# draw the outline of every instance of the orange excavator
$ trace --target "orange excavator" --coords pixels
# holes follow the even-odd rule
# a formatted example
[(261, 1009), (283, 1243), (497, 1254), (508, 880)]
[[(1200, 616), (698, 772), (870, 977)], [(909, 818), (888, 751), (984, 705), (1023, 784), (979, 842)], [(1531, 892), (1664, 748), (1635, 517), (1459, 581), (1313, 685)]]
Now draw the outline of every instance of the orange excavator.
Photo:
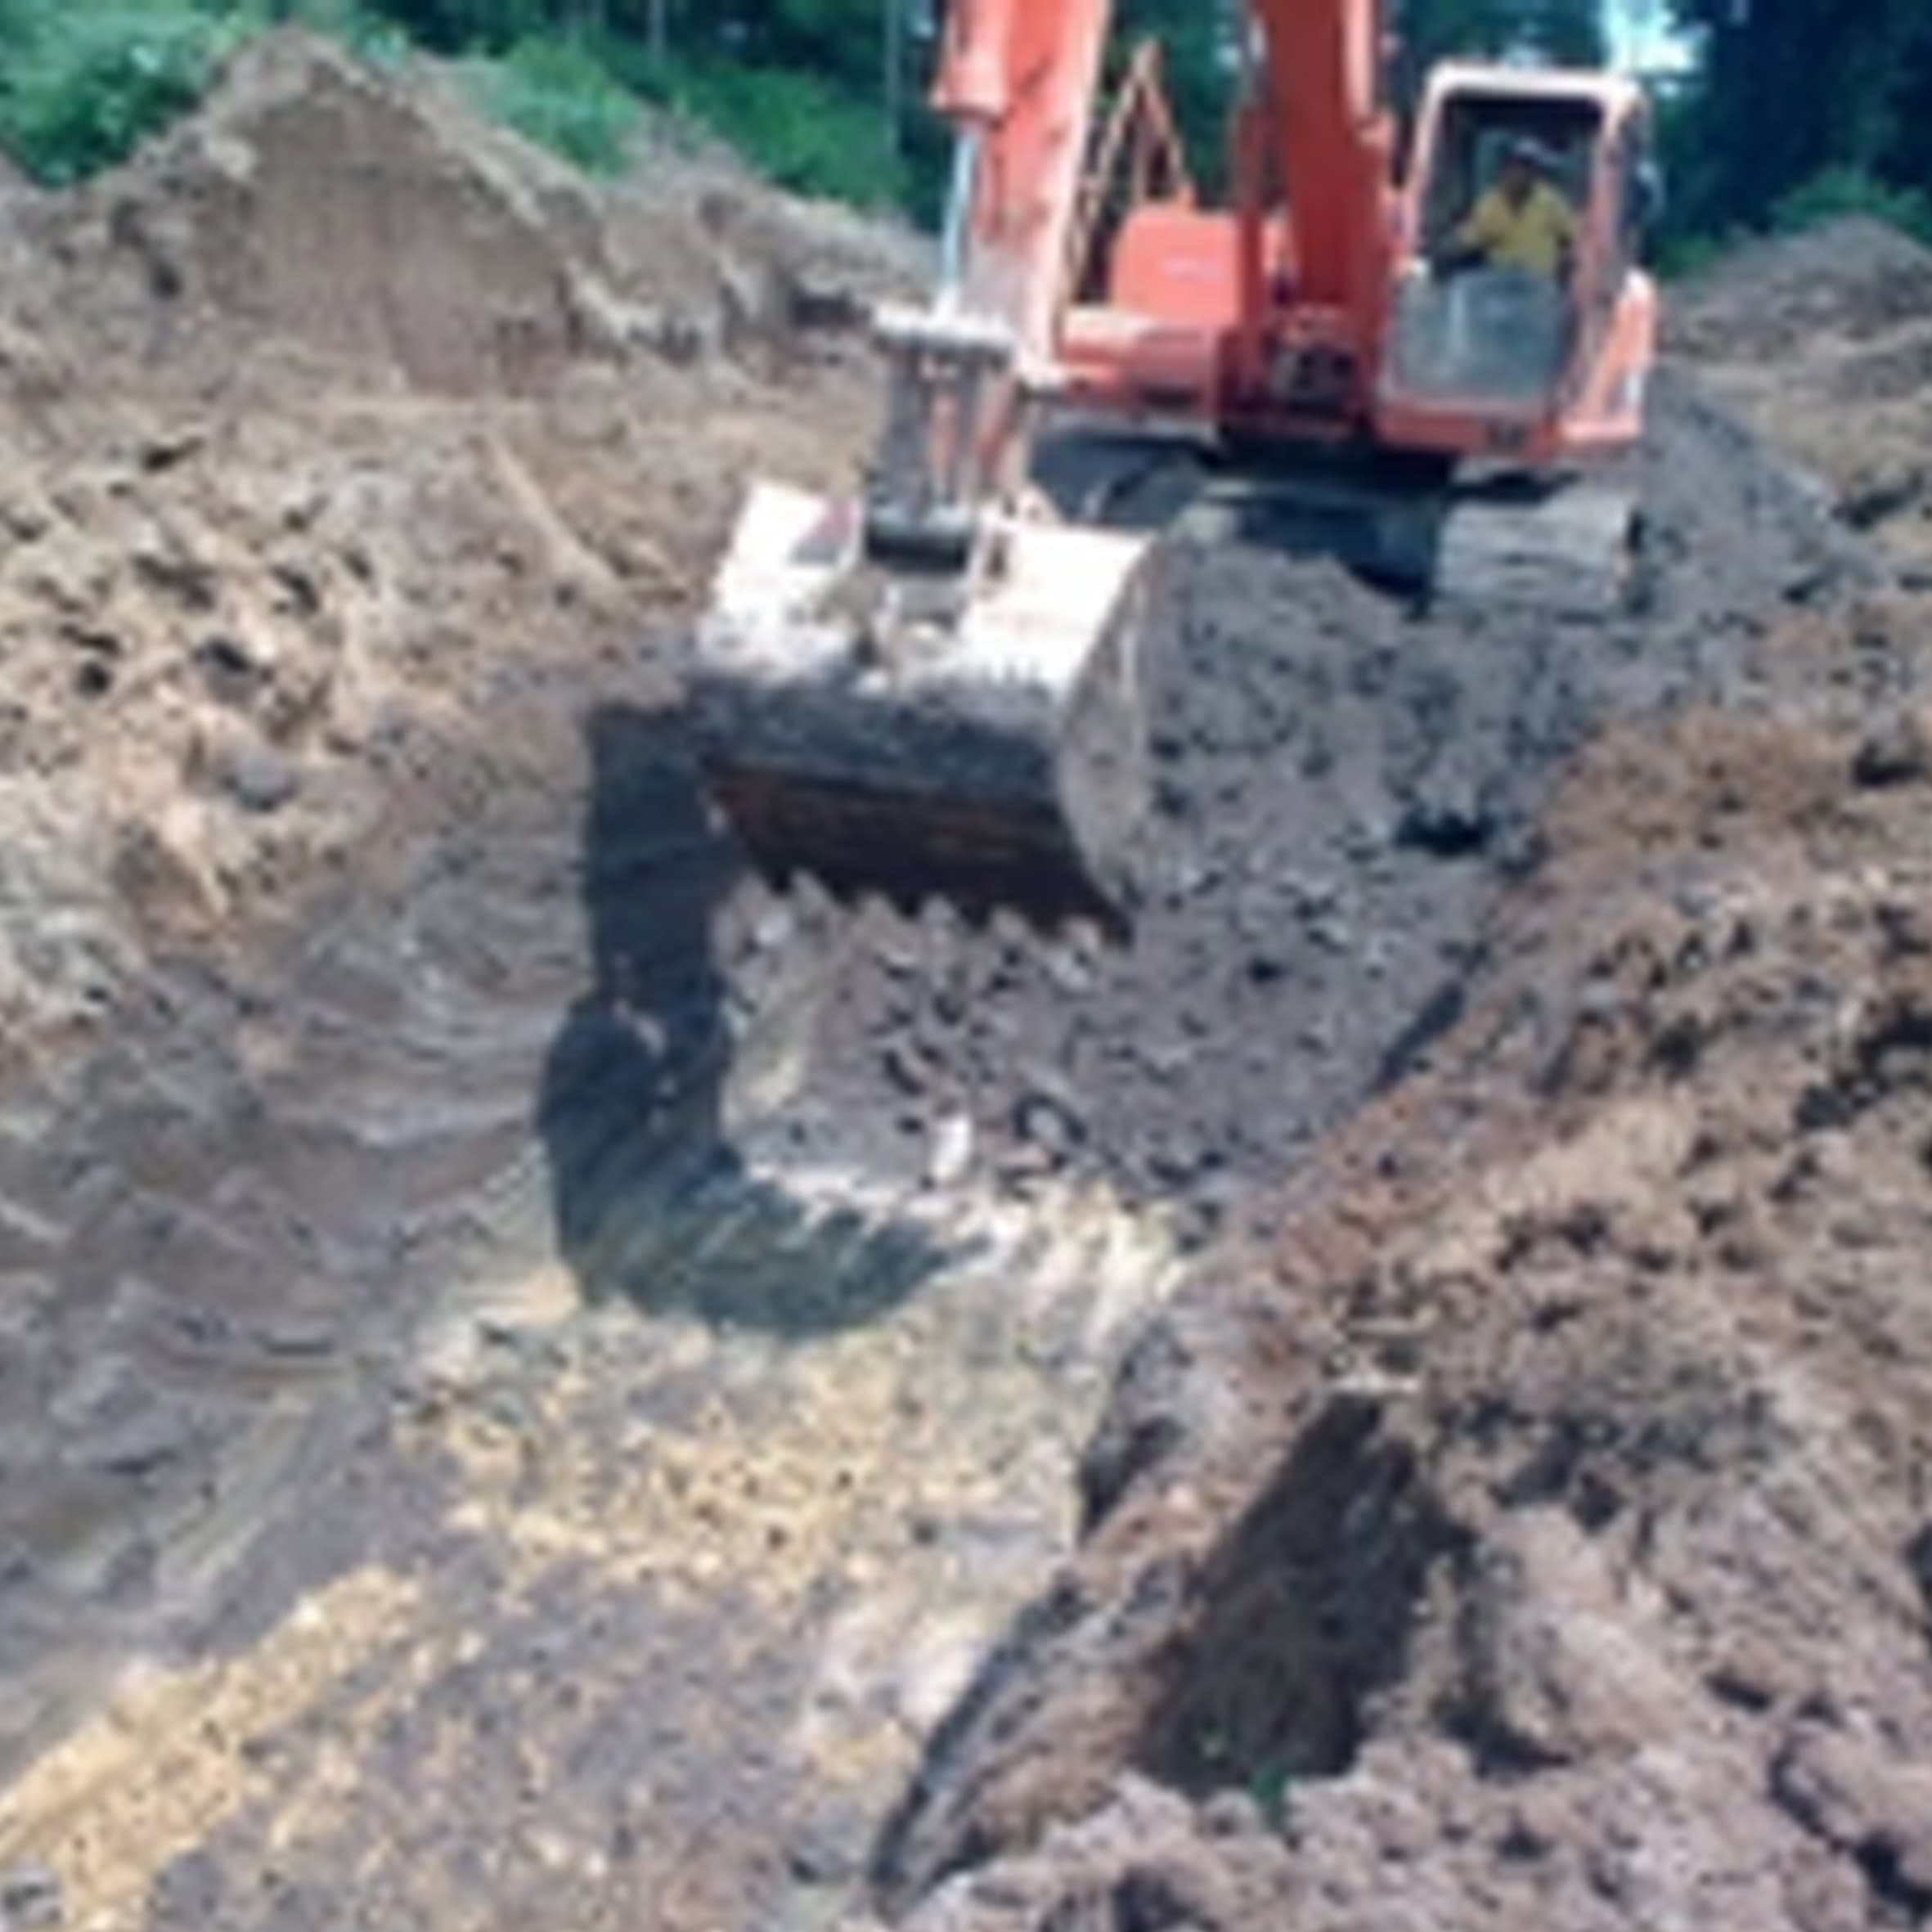
[[(1140, 628), (1153, 537), (1107, 516), (1103, 491), (1071, 516), (1045, 486), (1082, 468), (1070, 450), (1193, 447), (1209, 479), (1182, 515), (1197, 529), (1271, 530), (1429, 597), (1600, 612), (1616, 604), (1631, 549), (1636, 508), (1615, 461), (1638, 443), (1655, 333), (1655, 291), (1638, 259), (1651, 187), (1647, 103), (1633, 83), (1600, 72), (1448, 63), (1426, 78), (1402, 139), (1386, 78), (1392, 52), (1380, 0), (1248, 0), (1229, 61), (1235, 81), (1229, 204), (1210, 208), (1197, 196), (1150, 52), (1134, 59), (1111, 117), (1099, 111), (1111, 14), (1106, 0), (952, 0), (934, 98), (957, 133), (937, 290), (926, 305), (883, 310), (874, 330), (889, 375), (883, 426), (865, 487), (841, 502), (766, 481), (753, 484), (699, 632), (695, 690), (702, 755), (713, 795), (766, 869), (914, 899), (929, 891), (1128, 917), (1148, 777)], [(1558, 272), (1462, 259), (1453, 242), (1505, 156), (1529, 149), (1574, 218)]]

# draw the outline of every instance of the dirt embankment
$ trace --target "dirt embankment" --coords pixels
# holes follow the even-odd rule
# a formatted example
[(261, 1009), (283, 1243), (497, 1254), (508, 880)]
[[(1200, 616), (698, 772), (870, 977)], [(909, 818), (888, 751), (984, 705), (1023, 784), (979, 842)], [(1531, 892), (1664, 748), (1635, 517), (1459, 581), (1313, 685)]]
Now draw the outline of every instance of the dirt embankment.
[(914, 1921), (944, 1928), (1143, 1923), (1239, 1926), (1909, 1926), (1931, 1912), (1932, 1294), (1927, 1291), (1926, 744), (1923, 717), (1859, 750), (1805, 720), (1692, 717), (1646, 740), (1613, 736), (1564, 786), (1537, 871), (1487, 933), (1494, 964), (1427, 1072), (1365, 1113), (1298, 1182), (1272, 1256), (1221, 1264), (1138, 1350), (1086, 1465), (1089, 1544), (967, 1705), (886, 1844), (881, 1876), (901, 1899), (965, 1863)]
[[(1249, 549), (1166, 554), (1149, 644), (1161, 727), (1149, 905), (1134, 949), (770, 893), (746, 878), (694, 792), (678, 721), (679, 636), (750, 467), (829, 482), (858, 456), (874, 374), (844, 325), (905, 266), (900, 246), (667, 151), (625, 189), (589, 191), (440, 94), (285, 38), (248, 56), (209, 110), (121, 175), (69, 197), (0, 189), (0, 636), (2, 1063), (0, 1755), (42, 1752), (0, 1805), (0, 1912), (66, 1904), (103, 1926), (828, 1924), (860, 1894), (932, 1927), (1914, 1925), (1930, 1918), (1926, 1099), (1925, 608), (1781, 463), (1678, 372), (1657, 385), (1647, 601), (1606, 628), (1399, 610), (1332, 570)], [(1861, 231), (1759, 257), (1692, 294), (1682, 341), (1776, 439), (1775, 378), (1834, 342), (1879, 342), (1872, 449), (1921, 406), (1902, 345), (1925, 258)], [(1066, 1561), (1068, 1437), (1126, 1326), (1167, 1289), (1170, 1228), (1230, 1238), (1130, 1355), (1082, 1470), (1083, 1543)], [(398, 1333), (453, 1283), (483, 1308), (427, 1366)], [(94, 1723), (99, 1640), (182, 1666), (134, 1679)]]
[[(1903, 580), (1767, 603), (1720, 684), (1660, 724), (1606, 730), (1568, 768), (1507, 886), (1480, 918), (1456, 1002), (1394, 1085), (1324, 1143), (1281, 1193), (1277, 1230), (1214, 1259), (1131, 1356), (1085, 1465), (1085, 1545), (983, 1668), (879, 1844), (874, 1875), (887, 1906), (933, 1932), (1077, 1927), (1910, 1927), (1932, 1921), (1932, 1164), (1928, 1163), (1929, 618)], [(1856, 230), (1764, 252), (1692, 294), (1680, 336), (1718, 357), (1720, 385), (1748, 354), (1797, 380), (1928, 272), (1911, 245)], [(1840, 463), (1873, 455), (1923, 402), (1914, 389), (1840, 425)], [(1721, 571), (1725, 531), (1671, 515), (1662, 534)], [(1725, 431), (1747, 497), (1776, 470)], [(1684, 429), (1683, 398), (1660, 396), (1659, 450)], [(1754, 339), (1714, 319), (1735, 301), (1755, 318)]]
[(850, 326), (864, 299), (903, 275), (905, 251), (833, 213), (789, 208), (717, 164), (666, 149), (625, 189), (599, 190), (477, 122), (429, 82), (386, 80), (317, 43), (289, 35), (246, 52), (207, 110), (124, 170), (70, 195), (9, 192), (0, 203), (0, 642), (9, 670), (0, 722), (0, 781), (9, 822), (6, 904), (62, 906), (60, 920), (9, 919), (0, 935), (0, 1009), (14, 1042), (98, 1015), (150, 942), (218, 941), (342, 863), (437, 743), (487, 736), (507, 677), (535, 668), (624, 667), (652, 623), (689, 611), (754, 459), (820, 477), (842, 474), (862, 442), (869, 403)]
[(1932, 570), (1932, 476), (1926, 456), (1932, 425), (1932, 255), (1901, 232), (1871, 221), (1845, 220), (1802, 236), (1748, 246), (1675, 294), (1669, 328), (1673, 347), (1695, 362), (1710, 391), (1821, 481), (1839, 512), (1922, 583)]

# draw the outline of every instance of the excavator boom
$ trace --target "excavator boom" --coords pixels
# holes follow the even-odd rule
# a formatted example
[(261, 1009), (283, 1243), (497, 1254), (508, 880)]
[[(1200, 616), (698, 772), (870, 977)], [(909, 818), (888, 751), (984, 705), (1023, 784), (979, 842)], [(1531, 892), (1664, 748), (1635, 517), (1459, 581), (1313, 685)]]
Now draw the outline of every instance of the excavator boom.
[(1118, 923), (1130, 896), (1130, 845), (1146, 789), (1134, 618), (1144, 543), (1118, 535), (1058, 526), (1023, 508), (1033, 403), (1051, 375), (1108, 17), (1107, 0), (955, 0), (933, 99), (955, 128), (955, 160), (937, 290), (926, 307), (882, 311), (874, 335), (888, 368), (886, 420), (862, 499), (840, 505), (767, 483), (753, 487), (699, 636), (696, 707), (710, 784), (753, 856), (774, 873), (809, 870), (842, 887), (1020, 903), (1047, 916), (1079, 911)]

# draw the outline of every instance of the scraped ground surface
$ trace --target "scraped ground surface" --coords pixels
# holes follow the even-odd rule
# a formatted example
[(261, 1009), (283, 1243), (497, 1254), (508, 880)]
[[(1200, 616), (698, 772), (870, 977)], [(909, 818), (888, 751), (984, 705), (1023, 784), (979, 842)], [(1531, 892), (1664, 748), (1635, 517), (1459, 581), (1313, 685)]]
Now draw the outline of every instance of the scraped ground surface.
[[(918, 251), (659, 141), (624, 188), (595, 192), (469, 119), (431, 76), (380, 79), (294, 38), (250, 54), (207, 110), (126, 172), (69, 197), (0, 186), (0, 1917), (101, 1926), (820, 1926), (887, 1911), (937, 1925), (1913, 1925), (1928, 1916), (1925, 1135), (1920, 609), (1900, 551), (1873, 555), (1680, 370), (1660, 384), (1645, 609), (1609, 628), (1398, 609), (1332, 569), (1249, 550), (1164, 553), (1148, 643), (1161, 723), (1148, 905), (1134, 945), (772, 892), (745, 876), (692, 780), (679, 708), (684, 632), (751, 470), (829, 484), (855, 474), (871, 413), (862, 306), (919, 274)], [(1881, 312), (1924, 258), (1860, 230), (1715, 280), (1684, 308), (1684, 346), (1750, 413), (1727, 308), (1760, 319), (1836, 291), (1788, 353)], [(1917, 395), (1901, 381), (1856, 419), (1876, 449)]]

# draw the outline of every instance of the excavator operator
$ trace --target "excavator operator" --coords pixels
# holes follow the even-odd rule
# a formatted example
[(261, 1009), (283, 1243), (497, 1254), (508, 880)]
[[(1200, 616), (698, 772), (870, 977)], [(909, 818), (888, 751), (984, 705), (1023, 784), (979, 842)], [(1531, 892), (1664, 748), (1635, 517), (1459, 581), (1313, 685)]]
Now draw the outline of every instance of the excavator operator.
[(1548, 177), (1553, 168), (1552, 159), (1538, 142), (1518, 137), (1506, 149), (1494, 182), (1480, 197), (1455, 234), (1450, 253), (1452, 265), (1512, 268), (1556, 280), (1566, 278), (1574, 249), (1578, 219), (1570, 203)]

